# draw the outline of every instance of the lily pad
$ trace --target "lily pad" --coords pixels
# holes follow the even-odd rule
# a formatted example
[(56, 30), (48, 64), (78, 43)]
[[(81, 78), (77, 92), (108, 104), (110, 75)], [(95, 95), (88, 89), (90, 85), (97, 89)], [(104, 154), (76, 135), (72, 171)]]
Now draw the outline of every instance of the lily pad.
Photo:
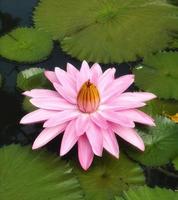
[(115, 200), (144, 200), (142, 199), (149, 200), (159, 200), (157, 199), (164, 200), (177, 200), (178, 198), (178, 193), (171, 190), (159, 188), (157, 187), (153, 189), (146, 186), (141, 186), (143, 187), (134, 188), (136, 189), (131, 189), (123, 193), (124, 194), (120, 197), (116, 197)]
[(51, 52), (53, 47), (53, 43), (51, 37), (46, 33), (42, 31), (31, 28), (18, 28), (12, 31), (13, 32), (8, 33), (0, 38), (0, 55), (5, 58), (11, 60), (19, 62), (24, 62), (28, 63), (37, 62), (44, 60), (48, 57)]
[(174, 31), (178, 30), (178, 18), (176, 17), (178, 14), (178, 8), (162, 0), (134, 0), (136, 1), (129, 0), (125, 1), (121, 0), (94, 0), (86, 1), (58, 0), (54, 1), (48, 0), (41, 0), (34, 12), (34, 22), (36, 27), (51, 34), (53, 38), (62, 41), (62, 48), (69, 54), (81, 60), (87, 59), (89, 61), (106, 63), (128, 61), (133, 61), (150, 53), (165, 48), (170, 40), (170, 31)]
[(174, 166), (177, 171), (178, 171), (178, 155), (173, 161)]
[(178, 52), (160, 52), (160, 53), (148, 57), (144, 59), (143, 64), (137, 66), (133, 71), (133, 72), (136, 76), (136, 84), (140, 89), (151, 92), (157, 95), (158, 97), (167, 99), (171, 98), (178, 99), (178, 89), (177, 85), (178, 81)]
[(145, 144), (145, 152), (141, 153), (133, 149), (127, 149), (127, 151), (130, 157), (138, 161), (144, 165), (151, 166), (159, 166), (167, 164), (170, 160), (174, 159), (175, 157), (178, 153), (178, 144), (177, 146), (178, 138), (178, 124), (177, 124), (173, 122), (169, 119), (168, 118), (159, 116), (160, 117), (156, 117), (155, 121), (157, 126), (148, 128), (143, 131), (138, 131), (138, 132), (141, 136), (142, 137)]
[(167, 116), (169, 115), (173, 115), (177, 113), (178, 113), (178, 101), (172, 100), (155, 99), (147, 103), (147, 105), (140, 109), (143, 111), (149, 114), (150, 115), (154, 116), (159, 115)]
[(72, 173), (72, 169), (63, 161), (59, 159), (59, 157), (48, 154), (49, 153), (41, 152), (35, 153), (30, 149), (25, 147), (21, 147), (17, 145), (10, 145), (0, 149), (0, 158), (1, 162), (0, 169), (0, 194), (1, 200), (18, 200), (20, 199), (27, 200), (78, 200), (83, 199), (79, 184), (77, 180)]
[(23, 110), (27, 112), (31, 112), (37, 109), (36, 108), (36, 107), (31, 104), (29, 100), (30, 100), (30, 98), (26, 96), (25, 96), (23, 100), (22, 105)]
[(38, 88), (49, 87), (49, 83), (45, 77), (44, 74), (44, 69), (42, 68), (31, 68), (20, 72), (17, 76), (17, 87), (22, 90), (24, 91), (29, 90), (36, 88)]
[(129, 187), (137, 185), (143, 185), (145, 181), (145, 179), (142, 170), (138, 164), (133, 162), (129, 159), (122, 153), (120, 156), (119, 160), (106, 155), (101, 159), (95, 160), (95, 162), (90, 169), (86, 172), (82, 171), (79, 167), (74, 168), (77, 176), (82, 187), (84, 191), (86, 200), (95, 200), (93, 199), (102, 200), (109, 200), (113, 199), (115, 195), (120, 193), (124, 190), (127, 190)]

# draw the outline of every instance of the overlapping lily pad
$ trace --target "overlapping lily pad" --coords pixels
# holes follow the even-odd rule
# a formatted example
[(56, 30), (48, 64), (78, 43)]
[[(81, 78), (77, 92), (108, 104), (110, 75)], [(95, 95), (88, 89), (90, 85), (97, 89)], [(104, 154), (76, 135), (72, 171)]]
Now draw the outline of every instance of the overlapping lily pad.
[(121, 0), (96, 0), (87, 1), (59, 0), (54, 1), (48, 0), (41, 0), (34, 13), (34, 22), (36, 27), (51, 34), (54, 39), (59, 39), (62, 43), (63, 50), (74, 57), (76, 57), (81, 60), (85, 59), (91, 61), (106, 63), (128, 61), (133, 61), (150, 53), (165, 48), (171, 39), (170, 32), (178, 30), (178, 8), (165, 1), (159, 0), (134, 0), (136, 1), (129, 0), (125, 1)]
[(42, 31), (31, 28), (18, 28), (0, 38), (0, 55), (5, 58), (15, 61), (20, 62), (28, 62), (26, 63), (37, 62), (43, 60), (47, 58), (51, 52), (53, 47), (53, 43), (51, 37), (46, 33)]
[(160, 115), (166, 116), (171, 115), (176, 115), (174, 114), (178, 113), (178, 101), (172, 100), (165, 100), (159, 99), (155, 99), (147, 103), (147, 105), (140, 109), (147, 113), (153, 116)]
[(20, 72), (17, 76), (17, 87), (24, 91), (29, 90), (36, 88), (44, 88), (49, 87), (49, 83), (45, 77), (44, 74), (44, 69), (42, 68), (30, 68)]
[(142, 186), (144, 187), (134, 188), (136, 189), (131, 189), (128, 191), (124, 192), (122, 196), (114, 198), (116, 199), (114, 200), (144, 200), (142, 199), (149, 200), (159, 200), (157, 199), (164, 200), (177, 200), (178, 198), (178, 193), (171, 190), (159, 188), (157, 187), (153, 189), (146, 186)]
[(147, 91), (152, 92), (158, 96), (158, 97), (167, 99), (171, 98), (178, 99), (178, 89), (177, 85), (178, 81), (178, 53), (176, 52), (161, 52), (157, 54), (150, 56), (144, 59), (143, 64), (137, 66), (133, 71), (133, 72), (136, 76), (136, 84), (139, 88), (144, 90)]
[(73, 175), (71, 168), (63, 161), (58, 158), (60, 157), (50, 155), (47, 153), (42, 152), (38, 153), (32, 152), (31, 148), (22, 147), (15, 145), (11, 145), (0, 149), (0, 159), (1, 163), (0, 168), (0, 194), (1, 200), (51, 200), (79, 200), (83, 199), (79, 184), (77, 180)]
[(76, 175), (77, 175), (82, 188), (83, 188), (85, 195), (86, 200), (95, 200), (93, 199), (102, 200), (109, 200), (113, 199), (116, 194), (118, 194), (124, 190), (127, 190), (129, 187), (137, 185), (143, 185), (144, 183), (144, 176), (142, 170), (138, 164), (130, 160), (122, 153), (119, 160), (115, 159), (110, 156), (105, 156), (101, 159), (98, 159), (87, 172), (82, 171), (79, 167), (75, 168)]
[(173, 161), (174, 166), (177, 171), (178, 171), (178, 155)]
[(178, 153), (178, 147), (177, 143), (178, 139), (178, 125), (169, 119), (161, 116), (156, 118), (156, 125), (157, 126), (148, 128), (143, 131), (139, 131), (139, 133), (143, 139), (145, 144), (145, 152), (141, 153), (133, 149), (127, 150), (128, 154), (134, 159), (145, 165), (150, 166), (160, 166), (166, 164), (175, 157)]
[(31, 112), (35, 110), (37, 108), (31, 104), (29, 100), (30, 98), (25, 96), (23, 100), (22, 105), (23, 110), (27, 112)]

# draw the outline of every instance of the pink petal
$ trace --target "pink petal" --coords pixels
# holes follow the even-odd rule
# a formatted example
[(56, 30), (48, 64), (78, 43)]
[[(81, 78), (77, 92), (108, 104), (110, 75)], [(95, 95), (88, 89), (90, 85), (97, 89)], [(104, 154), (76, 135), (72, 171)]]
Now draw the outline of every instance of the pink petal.
[(75, 79), (76, 77), (77, 76), (79, 72), (77, 68), (75, 68), (72, 64), (68, 63), (67, 64), (67, 73), (71, 74)]
[(131, 121), (125, 114), (123, 117), (122, 113), (116, 112), (109, 110), (102, 110), (104, 111), (99, 111), (100, 114), (108, 121), (121, 125), (127, 127), (131, 127), (131, 128), (135, 127), (135, 125), (132, 119)]
[(154, 120), (149, 116), (143, 112), (139, 110), (135, 109), (132, 109), (128, 110), (118, 111), (118, 113), (120, 113), (124, 118), (125, 116), (129, 119), (135, 122), (136, 122), (152, 126), (155, 126)]
[(49, 128), (45, 128), (38, 136), (36, 139), (33, 144), (32, 149), (37, 149), (45, 145), (61, 133), (65, 130), (67, 124), (65, 123), (54, 127)]
[(157, 97), (154, 95), (154, 94), (146, 92), (126, 92), (122, 94), (117, 98), (117, 101), (121, 100), (119, 99), (126, 100), (130, 100), (139, 102), (143, 102), (151, 100)]
[(48, 97), (43, 98), (34, 98), (30, 99), (30, 102), (34, 105), (39, 108), (50, 110), (59, 110), (57, 111), (61, 110), (72, 109), (72, 110), (77, 109), (76, 105), (74, 105), (59, 97)]
[(108, 85), (108, 86), (104, 92), (102, 94), (101, 103), (103, 103), (111, 99), (113, 99), (114, 96), (120, 94), (125, 91), (125, 90), (129, 88), (129, 87), (134, 81), (134, 75), (126, 75), (121, 77), (117, 79), (116, 78), (113, 82), (112, 80), (112, 84)]
[(55, 83), (53, 82), (59, 83), (59, 82), (55, 74), (55, 72), (51, 71), (45, 71), (44, 73), (46, 77), (50, 82)]
[(98, 83), (98, 81), (100, 77), (102, 74), (102, 70), (99, 64), (97, 63), (96, 63), (92, 65), (91, 70), (91, 83), (94, 83), (96, 86)]
[(34, 97), (36, 98), (41, 97), (60, 97), (60, 96), (56, 91), (45, 89), (32, 89), (31, 91), (27, 91), (22, 94), (25, 95), (29, 97)]
[(32, 123), (41, 122), (47, 120), (51, 117), (55, 116), (57, 112), (56, 111), (52, 111), (40, 109), (39, 109), (37, 110), (36, 110), (32, 112), (29, 113), (22, 118), (20, 122), (22, 124), (28, 124)]
[(75, 125), (76, 129), (76, 134), (79, 136), (83, 135), (86, 131), (88, 129), (89, 121), (90, 121), (89, 116), (88, 114), (80, 114), (76, 120), (76, 127)]
[(77, 93), (73, 92), (75, 91), (69, 90), (71, 89), (67, 86), (64, 87), (59, 84), (55, 83), (53, 85), (54, 87), (61, 96), (68, 101), (73, 104), (76, 104), (77, 98)]
[(113, 131), (109, 130), (103, 130), (103, 147), (111, 154), (117, 158), (119, 158), (119, 148), (117, 140), (115, 134), (114, 135)]
[(60, 152), (60, 156), (62, 156), (69, 152), (73, 146), (74, 146), (78, 139), (78, 136), (77, 136), (75, 128), (74, 129), (75, 124), (75, 120), (72, 121), (68, 124), (63, 136), (61, 144)]
[(85, 61), (83, 61), (82, 64), (79, 75), (78, 74), (77, 85), (77, 91), (79, 91), (81, 87), (84, 83), (90, 79), (90, 72), (91, 74), (90, 69), (88, 63)]
[(80, 137), (78, 141), (78, 157), (81, 165), (84, 170), (87, 170), (90, 166), (93, 160), (94, 154), (92, 150), (91, 146), (86, 136), (87, 135), (84, 135), (80, 136)]
[(91, 122), (87, 131), (86, 132), (87, 137), (89, 141), (93, 151), (95, 155), (100, 156), (102, 156), (103, 148), (103, 138), (102, 133), (100, 128), (95, 125), (95, 124)]
[(144, 151), (145, 147), (142, 139), (137, 133), (134, 129), (122, 127), (120, 126), (115, 126), (112, 128), (114, 132), (126, 141), (133, 145), (142, 151)]
[(91, 114), (90, 115), (91, 120), (92, 120), (95, 124), (101, 128), (106, 129), (108, 128), (108, 124), (104, 117), (102, 117), (102, 115), (97, 112), (95, 112)]
[(142, 107), (146, 105), (146, 104), (141, 102), (137, 102), (125, 100), (120, 100), (116, 103), (113, 102), (112, 104), (110, 103), (102, 105), (99, 106), (100, 110), (110, 110), (117, 111), (121, 110), (130, 109)]
[(76, 118), (81, 114), (76, 110), (64, 110), (66, 111), (57, 112), (57, 114), (55, 114), (55, 115), (45, 122), (43, 127), (51, 127), (56, 126), (63, 123), (67, 122)]
[(116, 72), (115, 68), (110, 68), (106, 70), (100, 77), (98, 83), (98, 88), (101, 96), (104, 96), (101, 94), (104, 94), (106, 88), (110, 87), (112, 82), (113, 82), (114, 78), (115, 70)]
[(55, 67), (55, 73), (58, 79), (62, 86), (63, 86), (68, 90), (69, 90), (74, 93), (75, 91), (76, 93), (76, 89), (75, 86), (76, 86), (74, 81), (71, 75), (67, 73), (67, 72), (63, 70), (58, 67)]

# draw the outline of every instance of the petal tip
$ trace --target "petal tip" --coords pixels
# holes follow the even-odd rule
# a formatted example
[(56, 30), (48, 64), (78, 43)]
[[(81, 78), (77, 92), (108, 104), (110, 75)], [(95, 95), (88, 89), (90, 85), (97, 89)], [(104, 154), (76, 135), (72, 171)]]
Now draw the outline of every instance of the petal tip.
[(33, 143), (32, 148), (32, 150), (35, 150), (39, 148), (35, 143)]

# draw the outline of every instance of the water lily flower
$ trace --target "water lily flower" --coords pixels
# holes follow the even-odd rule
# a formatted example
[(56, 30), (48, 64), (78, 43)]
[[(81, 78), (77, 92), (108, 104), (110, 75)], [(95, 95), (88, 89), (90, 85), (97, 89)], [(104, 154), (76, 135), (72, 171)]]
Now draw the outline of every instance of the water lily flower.
[(144, 144), (141, 138), (134, 129), (135, 125), (135, 122), (144, 124), (154, 126), (154, 120), (149, 116), (136, 108), (144, 107), (146, 101), (150, 100), (156, 97), (154, 94), (146, 92), (125, 92), (134, 81), (134, 75), (130, 74), (115, 78), (115, 68), (110, 68), (103, 72), (99, 64), (96, 63), (90, 68), (87, 62), (84, 60), (79, 71), (72, 65), (68, 63), (66, 71), (57, 67), (56, 66), (55, 71), (45, 71), (45, 75), (53, 85), (56, 91), (45, 89), (34, 89), (24, 92), (24, 95), (31, 97), (30, 102), (39, 109), (28, 114), (21, 119), (21, 124), (27, 124), (39, 122), (44, 122), (43, 129), (34, 142), (32, 148), (37, 149), (45, 145), (55, 137), (64, 132), (60, 149), (60, 156), (67, 154), (77, 142), (78, 148), (78, 155), (79, 161), (83, 169), (87, 170), (93, 161), (94, 155), (101, 157), (104, 149), (117, 158), (119, 157), (119, 148), (116, 136), (117, 135), (142, 151), (144, 151)]

